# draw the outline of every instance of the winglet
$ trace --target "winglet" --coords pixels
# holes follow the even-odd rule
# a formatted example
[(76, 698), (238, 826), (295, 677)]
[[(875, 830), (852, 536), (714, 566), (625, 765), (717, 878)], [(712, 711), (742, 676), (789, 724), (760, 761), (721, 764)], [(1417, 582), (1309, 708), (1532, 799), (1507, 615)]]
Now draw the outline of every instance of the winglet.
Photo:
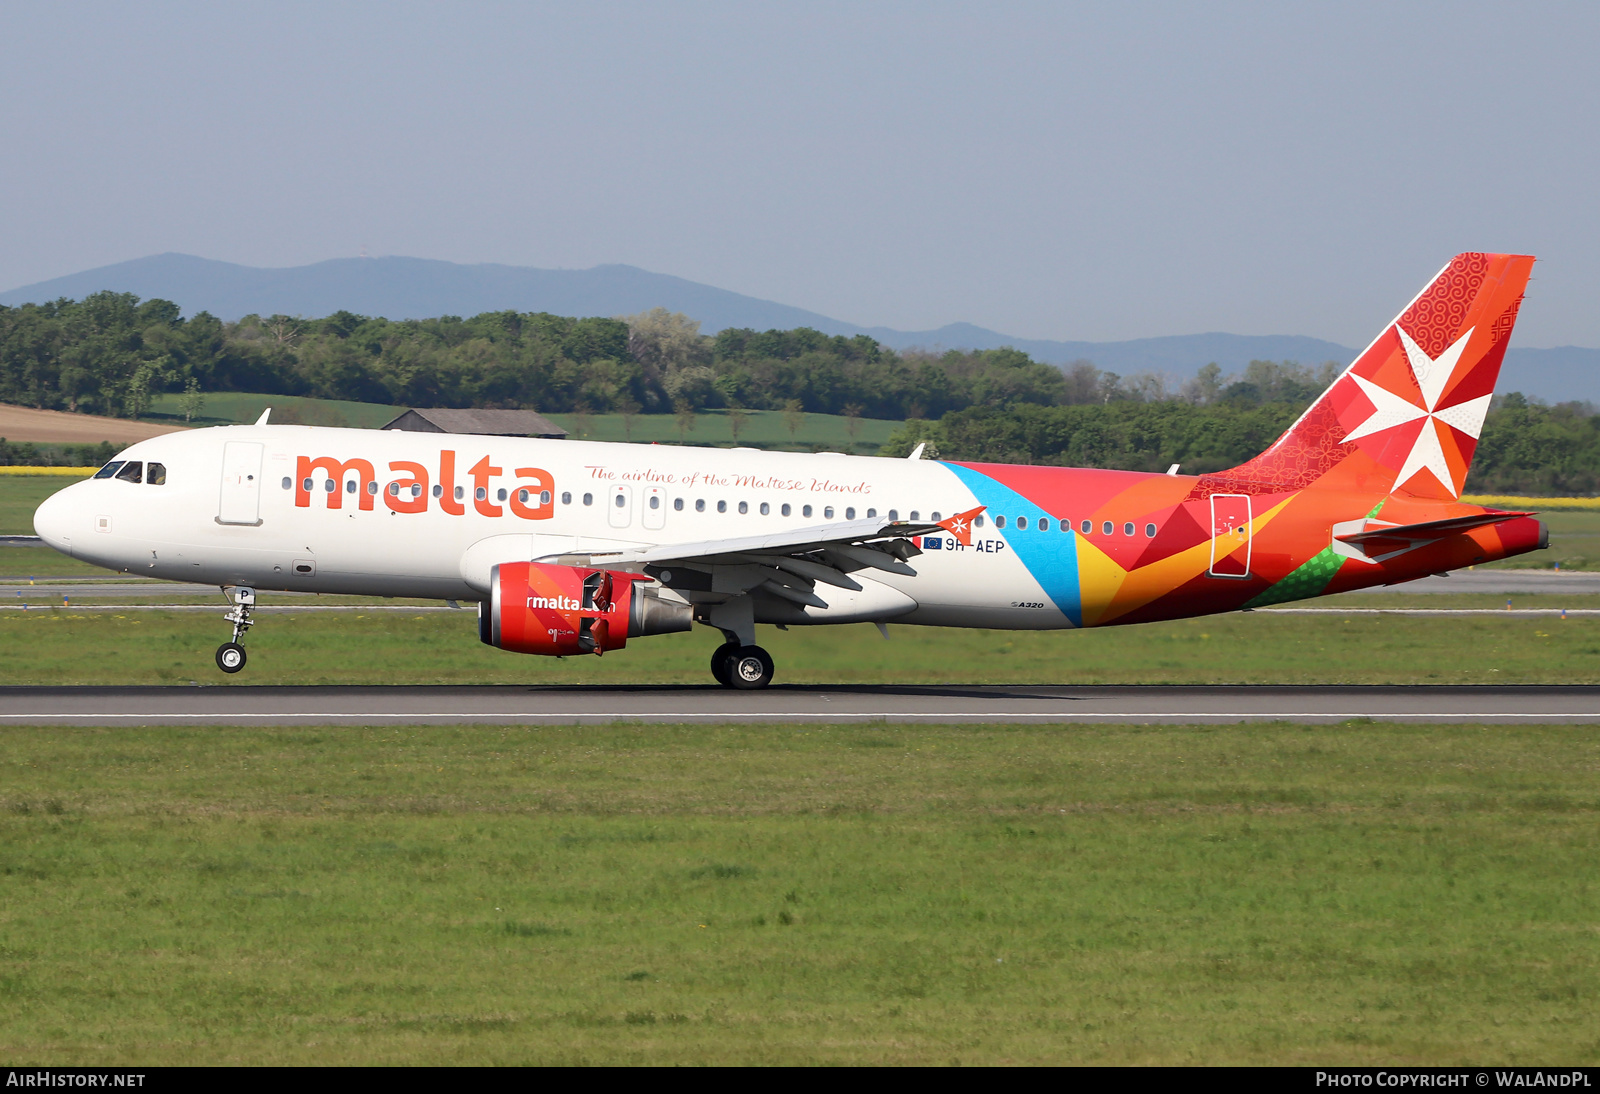
[(909, 460), (920, 460), (926, 447), (926, 442), (919, 442), (914, 449), (906, 458)]
[(958, 514), (939, 522), (939, 526), (944, 528), (955, 536), (963, 546), (971, 546), (973, 519), (986, 510), (986, 506), (980, 506), (962, 513)]
[(268, 406), (262, 413), (255, 423), (258, 427), (269, 424), (269, 419), (272, 408)]

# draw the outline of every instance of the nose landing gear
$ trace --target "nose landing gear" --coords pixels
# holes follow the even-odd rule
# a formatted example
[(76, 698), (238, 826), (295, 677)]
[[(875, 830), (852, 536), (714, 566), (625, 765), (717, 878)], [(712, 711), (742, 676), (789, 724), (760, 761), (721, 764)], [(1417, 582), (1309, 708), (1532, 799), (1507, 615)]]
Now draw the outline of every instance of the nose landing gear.
[(253, 623), (252, 614), (256, 598), (255, 589), (235, 586), (231, 591), (224, 589), (234, 607), (232, 611), (224, 616), (224, 620), (233, 624), (233, 639), (218, 647), (215, 657), (217, 665), (223, 672), (231, 674), (239, 672), (246, 665), (247, 655), (240, 641)]

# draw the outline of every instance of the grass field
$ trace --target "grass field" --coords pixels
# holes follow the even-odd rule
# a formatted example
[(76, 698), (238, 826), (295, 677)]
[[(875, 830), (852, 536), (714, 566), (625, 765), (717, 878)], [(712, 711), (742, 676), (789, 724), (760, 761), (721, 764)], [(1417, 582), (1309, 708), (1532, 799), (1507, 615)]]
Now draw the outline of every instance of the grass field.
[[(807, 414), (792, 435), (781, 411), (750, 411), (735, 443), (729, 418), (724, 411), (708, 411), (696, 415), (693, 430), (681, 431), (674, 415), (638, 415), (632, 420), (631, 441), (642, 443), (686, 443), (692, 445), (734, 446), (807, 451), (818, 449), (873, 454), (902, 423), (895, 421), (861, 418), (852, 437), (849, 420), (839, 415)], [(626, 441), (630, 435), (622, 415), (593, 415), (581, 431), (576, 416), (568, 414), (548, 415), (575, 437), (599, 441)]]
[(1600, 923), (1597, 919), (1600, 737), (1593, 728), (1352, 725), (1329, 727), (725, 727), (0, 730), (0, 993), (0, 1051), (9, 1061), (93, 1064), (298, 1063), (984, 1063), (1595, 1064), (1600, 1057)]
[[(1600, 617), (1292, 615), (1263, 611), (1133, 627), (1051, 632), (1004, 632), (892, 626), (888, 643), (869, 625), (757, 630), (777, 664), (776, 683), (873, 684), (1004, 683), (1256, 683), (1289, 684), (1386, 683), (1600, 683)], [(86, 611), (49, 607), (0, 612), (0, 678), (13, 685), (203, 683), (224, 686), (278, 684), (710, 684), (708, 659), (719, 638), (709, 629), (637, 640), (607, 657), (537, 658), (495, 650), (477, 641), (475, 612), (261, 613), (249, 637), (250, 666), (236, 677), (217, 672), (213, 650), (229, 636), (219, 597), (214, 612)], [(0, 595), (12, 604), (27, 598), (27, 587), (7, 586)]]
[[(297, 421), (301, 424), (363, 428), (379, 428), (403, 412), (406, 408), (381, 404), (280, 395), (230, 392), (207, 393), (201, 413), (189, 424), (197, 426), (245, 423), (253, 423), (268, 406), (273, 410), (272, 421), (280, 423)], [(154, 397), (146, 420), (184, 423), (183, 413), (179, 406), (180, 394), (164, 393)]]
[[(202, 412), (190, 425), (209, 425), (254, 422), (267, 407), (272, 407), (274, 422), (296, 421), (312, 425), (379, 428), (407, 408), (380, 404), (249, 393), (208, 393)], [(749, 447), (809, 450), (816, 448), (843, 450), (850, 445), (857, 453), (872, 454), (901, 423), (865, 418), (858, 421), (854, 438), (844, 416), (808, 413), (792, 435), (781, 412), (749, 411), (736, 443)], [(735, 443), (725, 412), (708, 410), (697, 415), (692, 429), (680, 432), (675, 415), (635, 415), (630, 439), (643, 443), (679, 443), (730, 446)], [(574, 414), (550, 414), (551, 418), (577, 438), (604, 441), (624, 441), (631, 433), (621, 414), (597, 414), (580, 423)], [(177, 394), (167, 393), (156, 397), (146, 419), (153, 422), (182, 423)]]

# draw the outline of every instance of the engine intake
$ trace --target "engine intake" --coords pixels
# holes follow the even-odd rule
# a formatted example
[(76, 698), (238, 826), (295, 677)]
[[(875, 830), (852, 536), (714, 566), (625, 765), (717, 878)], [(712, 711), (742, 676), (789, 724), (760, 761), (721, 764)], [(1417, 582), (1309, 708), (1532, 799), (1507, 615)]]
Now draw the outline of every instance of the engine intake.
[(511, 562), (490, 568), (490, 600), (479, 605), (480, 639), (487, 644), (513, 652), (558, 656), (585, 653), (597, 654), (624, 647), (628, 638), (690, 630), (693, 622), (690, 605), (663, 598), (657, 589), (645, 586), (650, 579), (640, 574), (531, 562)]

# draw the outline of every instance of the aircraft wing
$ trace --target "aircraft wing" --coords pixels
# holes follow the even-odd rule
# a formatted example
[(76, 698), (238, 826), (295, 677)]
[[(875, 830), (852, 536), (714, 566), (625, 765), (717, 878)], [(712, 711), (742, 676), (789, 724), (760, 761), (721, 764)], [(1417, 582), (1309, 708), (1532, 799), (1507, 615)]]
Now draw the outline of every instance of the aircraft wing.
[(984, 506), (933, 523), (865, 519), (808, 526), (774, 534), (555, 555), (543, 560), (603, 567), (639, 566), (655, 577), (670, 565), (722, 573), (714, 591), (735, 595), (759, 587), (800, 604), (827, 607), (813, 591), (817, 582), (854, 591), (863, 587), (848, 574), (869, 568), (910, 577), (917, 573), (906, 561), (922, 552), (912, 541), (912, 537), (948, 532), (970, 546), (972, 522)]

